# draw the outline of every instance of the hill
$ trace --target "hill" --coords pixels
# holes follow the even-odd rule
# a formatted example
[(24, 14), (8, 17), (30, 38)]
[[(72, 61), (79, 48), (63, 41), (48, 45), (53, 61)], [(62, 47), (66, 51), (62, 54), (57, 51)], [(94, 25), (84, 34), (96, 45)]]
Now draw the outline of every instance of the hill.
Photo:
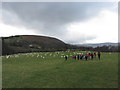
[(78, 50), (87, 51), (85, 50), (90, 51), (88, 50), (93, 51), (100, 51), (104, 52), (102, 51), (109, 52), (116, 52), (120, 51), (119, 47), (120, 47), (119, 43), (104, 43), (88, 44), (78, 44), (74, 45), (70, 44), (67, 44), (60, 40), (56, 38), (43, 36), (27, 35), (19, 35), (15, 36), (7, 37), (2, 37), (2, 55), (6, 55), (13, 54), (22, 53), (39, 52), (47, 52), (60, 51), (64, 51), (68, 49), (71, 50)]
[(10, 54), (29, 52), (33, 52), (48, 51), (56, 51), (65, 50), (66, 48), (66, 44), (60, 40), (52, 37), (41, 36), (27, 35), (17, 35), (19, 36), (4, 37), (2, 37), (2, 41), (3, 45), (2, 49), (3, 51), (2, 50), (3, 55)]
[(91, 47), (95, 48), (96, 47), (109, 46), (118, 46), (118, 43), (115, 43), (107, 42), (105, 43), (96, 43), (90, 44), (92, 43), (84, 44), (77, 44), (77, 46), (82, 46)]

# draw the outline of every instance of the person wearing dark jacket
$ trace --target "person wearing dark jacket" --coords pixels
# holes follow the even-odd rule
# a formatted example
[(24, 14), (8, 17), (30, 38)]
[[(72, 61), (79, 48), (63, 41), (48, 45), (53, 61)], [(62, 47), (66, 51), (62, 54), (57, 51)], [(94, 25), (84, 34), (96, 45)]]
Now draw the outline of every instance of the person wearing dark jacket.
[(86, 53), (85, 55), (85, 60), (87, 60), (88, 59), (88, 55)]
[(80, 59), (80, 55), (77, 55), (77, 59), (79, 60)]
[(91, 58), (93, 61), (93, 53), (91, 53)]
[(68, 58), (68, 56), (65, 56), (65, 60), (69, 59)]
[(98, 51), (98, 59), (100, 60), (101, 53)]

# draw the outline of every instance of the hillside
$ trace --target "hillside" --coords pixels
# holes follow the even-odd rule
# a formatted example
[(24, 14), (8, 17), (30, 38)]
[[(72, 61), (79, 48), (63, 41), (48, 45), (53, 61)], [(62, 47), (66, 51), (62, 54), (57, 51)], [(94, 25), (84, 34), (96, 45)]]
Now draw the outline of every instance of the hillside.
[(118, 43), (113, 43), (110, 42), (106, 43), (96, 43), (90, 44), (92, 43), (84, 44), (77, 44), (77, 46), (82, 46), (91, 47), (95, 48), (96, 47), (109, 46), (118, 46), (120, 44)]
[(3, 45), (2, 49), (3, 55), (9, 54), (20, 53), (29, 52), (33, 52), (48, 51), (54, 51), (65, 50), (66, 48), (66, 44), (60, 40), (55, 38), (43, 36), (26, 35), (25, 35), (17, 35), (19, 36), (4, 37), (2, 37), (2, 41)]
[(120, 49), (117, 49), (120, 47), (120, 44), (118, 48), (118, 43), (108, 43), (92, 44), (83, 44), (75, 45), (67, 44), (60, 40), (52, 37), (41, 36), (29, 35), (17, 35), (19, 36), (3, 37), (2, 38), (2, 55), (14, 54), (21, 53), (39, 52), (45, 52), (60, 51), (64, 51), (68, 49), (71, 50), (78, 50), (87, 51), (85, 50), (90, 51), (88, 50), (93, 51), (99, 51), (112, 52), (116, 52), (120, 51)]

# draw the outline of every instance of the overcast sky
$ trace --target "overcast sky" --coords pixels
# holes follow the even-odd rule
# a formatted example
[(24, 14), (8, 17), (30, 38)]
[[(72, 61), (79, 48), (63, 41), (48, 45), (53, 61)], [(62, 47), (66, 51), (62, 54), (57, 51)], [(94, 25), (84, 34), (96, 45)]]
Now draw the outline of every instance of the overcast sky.
[(68, 2), (33, 2), (6, 2), (1, 2), (0, 7), (2, 6), (2, 8), (0, 8), (0, 11), (2, 10), (2, 20), (0, 20), (0, 36), (4, 36), (21, 35), (41, 35), (55, 37), (67, 43), (75, 44), (84, 43), (93, 43), (112, 42), (118, 42), (118, 13), (117, 11), (118, 7), (117, 2)]

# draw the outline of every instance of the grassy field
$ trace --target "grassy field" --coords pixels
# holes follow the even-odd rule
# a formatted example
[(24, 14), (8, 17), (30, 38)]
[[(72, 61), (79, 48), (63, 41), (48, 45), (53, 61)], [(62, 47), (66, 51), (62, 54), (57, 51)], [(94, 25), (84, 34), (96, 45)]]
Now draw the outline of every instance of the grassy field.
[[(117, 88), (118, 86), (118, 53), (102, 53), (101, 58), (101, 60), (98, 60), (98, 58), (93, 58), (95, 59), (86, 61), (84, 60), (75, 60), (70, 57), (73, 55), (78, 55), (76, 54), (81, 52), (80, 51), (74, 52), (70, 52), (72, 51), (68, 52), (57, 52), (37, 53), (31, 53), (12, 55), (8, 56), (4, 56), (2, 59), (2, 65), (3, 71), (2, 75), (3, 75), (2, 87), (5, 88)], [(67, 61), (65, 61), (64, 55), (68, 55), (69, 57)]]

